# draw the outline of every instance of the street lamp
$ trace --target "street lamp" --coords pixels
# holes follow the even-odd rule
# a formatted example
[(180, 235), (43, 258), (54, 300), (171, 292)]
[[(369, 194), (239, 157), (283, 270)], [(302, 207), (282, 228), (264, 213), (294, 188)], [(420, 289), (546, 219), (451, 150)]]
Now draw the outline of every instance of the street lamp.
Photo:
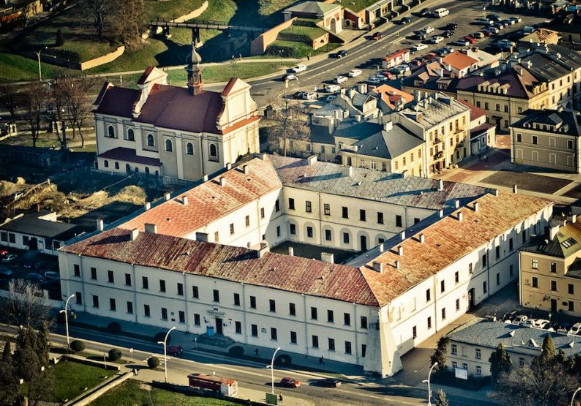
[(271, 369), (271, 393), (274, 394), (274, 362), (277, 352), (282, 348), (278, 347), (277, 348), (272, 356), (271, 365), (266, 367)]
[(48, 49), (45, 47), (40, 49), (37, 51), (33, 51), (37, 54), (38, 62), (39, 80), (41, 83), (42, 81), (41, 62), (41, 54), (42, 50)]
[(67, 348), (70, 348), (69, 325), (68, 327), (68, 304), (70, 300), (74, 297), (75, 297), (75, 294), (71, 294), (66, 300), (64, 310), (60, 310), (59, 314), (60, 313), (64, 313), (65, 315), (66, 334), (67, 340)]
[(574, 404), (574, 400), (576, 395), (580, 390), (581, 392), (581, 386), (577, 388), (572, 397), (571, 402), (571, 406), (575, 405)]
[(165, 381), (167, 384), (167, 340), (169, 335), (176, 327), (174, 326), (167, 332), (163, 341), (159, 341), (158, 344), (162, 344), (164, 347), (164, 363), (165, 377)]
[(429, 371), (428, 378), (429, 379), (425, 380), (421, 381), (428, 384), (428, 406), (432, 406), (431, 401), (431, 383), (430, 378), (431, 380), (431, 374), (433, 370), (438, 364), (438, 362), (434, 362)]

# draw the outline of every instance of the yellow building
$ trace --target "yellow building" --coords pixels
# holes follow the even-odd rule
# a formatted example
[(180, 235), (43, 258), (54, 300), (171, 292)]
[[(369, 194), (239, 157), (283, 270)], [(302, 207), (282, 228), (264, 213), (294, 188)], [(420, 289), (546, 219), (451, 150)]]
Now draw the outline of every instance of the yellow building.
[(564, 220), (560, 220), (560, 224), (550, 227), (548, 235), (542, 235), (532, 240), (529, 245), (519, 250), (520, 262), (519, 268), (520, 282), (520, 305), (552, 312), (559, 312), (578, 317), (581, 316), (581, 217), (578, 221), (576, 214)]

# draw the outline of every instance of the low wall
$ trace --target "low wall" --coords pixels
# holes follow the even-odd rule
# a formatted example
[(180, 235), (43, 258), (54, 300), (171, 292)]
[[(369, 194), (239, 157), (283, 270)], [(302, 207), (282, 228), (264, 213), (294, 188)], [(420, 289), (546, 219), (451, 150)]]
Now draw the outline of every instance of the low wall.
[(122, 45), (112, 52), (97, 58), (87, 61), (80, 63), (79, 69), (82, 71), (111, 62), (119, 57), (123, 54), (125, 50), (125, 46)]
[(132, 376), (132, 373), (125, 373), (121, 375), (116, 375), (104, 382), (93, 390), (89, 392), (82, 394), (76, 398), (69, 401), (63, 404), (63, 406), (83, 406), (87, 405), (91, 403), (108, 391), (118, 386), (124, 382)]
[(274, 27), (258, 36), (256, 39), (251, 42), (251, 55), (260, 55), (264, 53), (269, 45), (273, 43), (277, 38), (279, 33), (284, 30), (291, 26), (296, 19), (296, 16)]
[(186, 15), (177, 18), (170, 21), (180, 23), (188, 20), (193, 19), (199, 16), (207, 9), (208, 5), (208, 1), (205, 1), (199, 8), (193, 11)]

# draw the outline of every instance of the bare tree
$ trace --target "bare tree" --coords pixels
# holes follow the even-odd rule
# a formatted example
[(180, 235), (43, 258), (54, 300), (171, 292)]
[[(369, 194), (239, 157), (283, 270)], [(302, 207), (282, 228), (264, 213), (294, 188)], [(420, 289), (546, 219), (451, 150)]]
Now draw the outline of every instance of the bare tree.
[(117, 34), (123, 44), (132, 47), (138, 45), (141, 40), (141, 36), (146, 26), (144, 6), (143, 0), (125, 0), (125, 1), (118, 3), (120, 8), (115, 25)]
[(0, 103), (4, 105), (10, 114), (10, 119), (13, 124), (16, 119), (16, 110), (18, 103), (19, 95), (17, 91), (17, 87), (12, 85), (6, 84), (2, 84), (0, 87)]
[(22, 280), (17, 280), (9, 282), (8, 291), (8, 295), (2, 299), (2, 306), (0, 307), (9, 324), (20, 326), (27, 328), (39, 328), (44, 323), (50, 320), (49, 318), (50, 310), (48, 299), (44, 296), (44, 292), (38, 285)]
[(271, 150), (282, 150), (282, 155), (286, 157), (289, 150), (290, 139), (303, 140), (307, 139), (310, 134), (310, 128), (308, 124), (309, 119), (306, 111), (302, 104), (287, 99), (285, 99), (284, 107), (278, 111), (274, 120), (272, 126), (268, 127), (268, 137)]
[(42, 115), (48, 96), (47, 92), (42, 83), (36, 81), (28, 84), (23, 93), (22, 103), (24, 108), (26, 120), (29, 122), (30, 129), (34, 148), (40, 135), (40, 128)]
[(86, 14), (91, 17), (93, 21), (93, 25), (98, 35), (99, 39), (102, 39), (104, 31), (111, 18), (113, 13), (115, 4), (110, 0), (84, 0), (82, 4), (83, 9)]

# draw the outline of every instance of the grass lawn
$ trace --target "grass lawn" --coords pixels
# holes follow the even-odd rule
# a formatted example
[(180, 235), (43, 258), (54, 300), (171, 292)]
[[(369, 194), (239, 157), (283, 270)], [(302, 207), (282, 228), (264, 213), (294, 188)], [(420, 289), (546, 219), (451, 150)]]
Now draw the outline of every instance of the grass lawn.
[[(0, 83), (36, 80), (38, 79), (38, 62), (32, 59), (29, 59), (22, 56), (8, 53), (0, 53)], [(43, 78), (53, 77), (57, 71), (62, 70), (68, 71), (68, 69), (62, 68), (54, 65), (50, 65), (45, 63), (41, 63), (41, 69)]]
[(258, 0), (259, 4), (259, 13), (266, 16), (270, 15), (289, 7), (297, 1), (295, 0)]
[(142, 406), (165, 405), (196, 406), (237, 406), (238, 404), (217, 399), (211, 398), (188, 396), (178, 393), (152, 388), (151, 391), (149, 386), (141, 386), (137, 381), (128, 380), (123, 384), (116, 388), (108, 392), (90, 404), (92, 406)]
[(288, 35), (298, 37), (303, 37), (308, 40), (313, 40), (318, 38), (326, 34), (326, 31), (318, 27), (310, 26), (305, 26), (293, 25), (288, 28), (282, 31), (278, 34), (282, 36)]
[(109, 370), (105, 370), (100, 368), (69, 361), (60, 361), (54, 368), (56, 386), (53, 398), (49, 401), (59, 402), (65, 399), (72, 399), (82, 393), (85, 387), (92, 388), (108, 377), (114, 375), (117, 371)]
[(300, 42), (277, 40), (268, 47), (266, 53), (275, 57), (279, 55), (278, 53), (281, 49), (283, 57), (303, 58), (310, 54), (312, 56), (329, 52), (341, 46), (343, 44), (335, 43), (330, 43), (316, 50), (314, 50), (307, 44)]
[[(182, 0), (178, 2), (174, 1), (159, 1), (149, 0), (144, 2), (146, 17), (149, 20), (155, 20), (159, 18), (159, 20), (171, 20), (187, 14), (201, 7), (205, 0)], [(210, 0), (208, 6), (210, 9), (212, 1)]]
[(355, 12), (358, 12), (376, 3), (378, 1), (376, 0), (350, 0), (343, 6), (350, 9)]

